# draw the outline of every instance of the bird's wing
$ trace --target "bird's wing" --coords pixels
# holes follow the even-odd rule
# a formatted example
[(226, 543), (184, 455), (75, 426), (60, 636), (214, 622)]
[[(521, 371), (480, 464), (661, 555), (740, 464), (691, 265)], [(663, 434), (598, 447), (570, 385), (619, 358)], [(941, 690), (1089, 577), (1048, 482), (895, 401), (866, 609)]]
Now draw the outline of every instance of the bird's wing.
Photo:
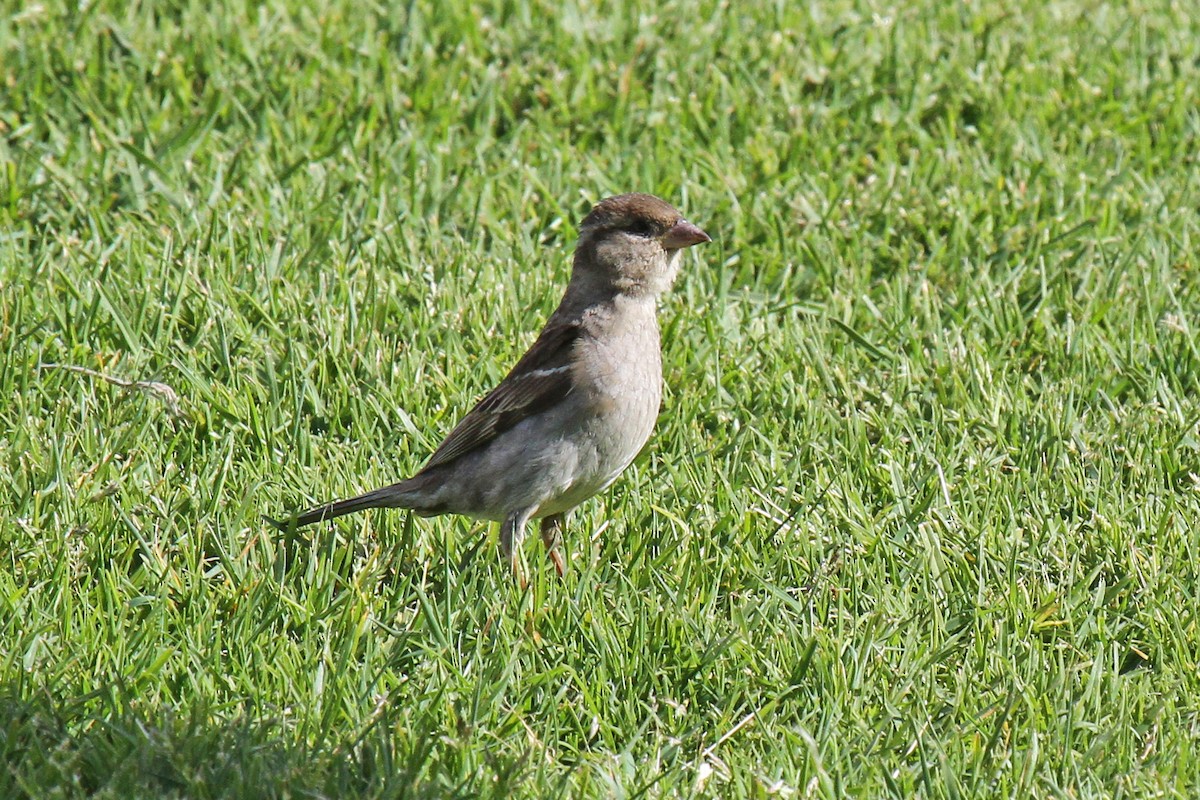
[(467, 414), (439, 446), (422, 471), (447, 463), (466, 453), (484, 446), (500, 434), (527, 418), (540, 413), (566, 396), (572, 389), (571, 352), (582, 330), (577, 322), (548, 324), (534, 344), (501, 383)]

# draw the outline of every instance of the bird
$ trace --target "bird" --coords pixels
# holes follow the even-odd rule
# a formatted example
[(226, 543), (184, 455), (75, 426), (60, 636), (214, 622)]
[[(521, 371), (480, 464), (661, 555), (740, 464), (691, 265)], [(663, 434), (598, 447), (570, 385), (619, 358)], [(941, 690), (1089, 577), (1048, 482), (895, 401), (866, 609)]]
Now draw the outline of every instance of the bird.
[(657, 316), (658, 299), (675, 283), (683, 250), (712, 239), (665, 200), (649, 194), (628, 193), (602, 199), (580, 223), (570, 279), (560, 302), (535, 341), (506, 377), (462, 418), (419, 471), (411, 477), (349, 499), (330, 502), (283, 519), (263, 518), (283, 532), (371, 508), (404, 508), (420, 516), (452, 514), (501, 523), (500, 551), (524, 586), (518, 553), (529, 522), (539, 519), (541, 539), (560, 578), (566, 571), (560, 541), (568, 512), (611, 485), (643, 448), (656, 424), (662, 397), (661, 345)]

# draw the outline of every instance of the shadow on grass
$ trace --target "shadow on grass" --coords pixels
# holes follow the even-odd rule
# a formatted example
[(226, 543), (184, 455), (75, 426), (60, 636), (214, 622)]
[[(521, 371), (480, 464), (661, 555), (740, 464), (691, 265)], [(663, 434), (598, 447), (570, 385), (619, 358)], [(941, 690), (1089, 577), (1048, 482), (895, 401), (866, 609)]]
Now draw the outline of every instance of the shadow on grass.
[(438, 737), (431, 731), (398, 731), (384, 715), (357, 740), (344, 747), (332, 740), (312, 746), (297, 744), (282, 727), (269, 720), (228, 719), (197, 711), (186, 717), (163, 709), (151, 714), (128, 712), (104, 716), (95, 713), (94, 698), (81, 700), (78, 712), (46, 695), (22, 699), (9, 687), (0, 687), (0, 799), (13, 800), (51, 797), (128, 798), (341, 798), (476, 797), (498, 791), (507, 796), (522, 772), (518, 763), (510, 773), (470, 774), (446, 781), (444, 755), (436, 753)]

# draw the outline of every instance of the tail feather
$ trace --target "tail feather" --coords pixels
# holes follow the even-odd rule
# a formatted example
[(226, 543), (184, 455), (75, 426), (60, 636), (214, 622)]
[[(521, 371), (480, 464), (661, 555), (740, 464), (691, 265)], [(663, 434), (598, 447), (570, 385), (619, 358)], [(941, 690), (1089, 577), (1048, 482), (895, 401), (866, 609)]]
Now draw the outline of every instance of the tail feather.
[(332, 519), (371, 508), (411, 508), (414, 500), (411, 495), (413, 487), (411, 479), (351, 498), (325, 504), (284, 519), (275, 519), (264, 515), (263, 519), (281, 531), (285, 531)]

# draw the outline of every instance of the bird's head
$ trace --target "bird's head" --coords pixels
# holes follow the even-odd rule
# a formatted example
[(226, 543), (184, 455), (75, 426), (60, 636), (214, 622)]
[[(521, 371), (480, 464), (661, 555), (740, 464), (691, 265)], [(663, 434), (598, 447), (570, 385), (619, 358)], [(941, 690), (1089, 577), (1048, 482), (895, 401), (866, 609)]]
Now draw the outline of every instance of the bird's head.
[(669, 289), (677, 274), (680, 251), (693, 245), (712, 241), (703, 230), (683, 218), (679, 211), (661, 199), (648, 194), (632, 193), (606, 198), (597, 204), (582, 222), (575, 257), (572, 281), (605, 285), (622, 294), (655, 297)]

